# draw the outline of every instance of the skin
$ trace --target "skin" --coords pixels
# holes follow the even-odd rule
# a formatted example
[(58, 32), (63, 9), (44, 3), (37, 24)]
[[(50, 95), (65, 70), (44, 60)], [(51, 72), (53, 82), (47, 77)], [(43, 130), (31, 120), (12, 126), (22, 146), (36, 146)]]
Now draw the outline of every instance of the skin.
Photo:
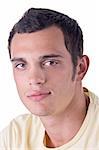
[[(81, 82), (88, 68), (89, 61), (87, 56), (83, 56), (82, 58), (78, 58), (78, 63), (76, 68), (75, 77), (72, 81), (73, 70), (73, 66), (70, 53), (67, 50), (64, 43), (64, 39), (63, 34), (59, 28), (53, 26), (46, 29), (37, 32), (31, 33), (18, 34), (16, 33), (13, 38), (11, 44), (11, 58), (13, 69), (14, 77), (19, 95), (22, 101), (27, 108), (34, 114), (39, 116), (46, 130), (47, 140), (47, 147), (56, 147), (64, 144), (71, 140), (77, 133), (81, 126), (86, 115), (86, 99), (83, 90)], [(35, 92), (37, 96), (29, 96), (34, 94)]]

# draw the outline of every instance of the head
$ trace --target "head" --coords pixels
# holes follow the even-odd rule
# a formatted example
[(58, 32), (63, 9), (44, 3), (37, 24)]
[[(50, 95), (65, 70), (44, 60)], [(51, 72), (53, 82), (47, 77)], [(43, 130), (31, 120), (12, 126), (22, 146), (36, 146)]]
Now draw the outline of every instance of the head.
[[(24, 15), (14, 26), (11, 32), (9, 37), (8, 44), (9, 54), (13, 64), (14, 75), (19, 94), (22, 100), (25, 105), (31, 112), (39, 115), (50, 114), (51, 110), (53, 114), (58, 113), (67, 107), (71, 102), (74, 98), (78, 92), (79, 86), (88, 68), (88, 57), (83, 55), (83, 37), (81, 29), (75, 20), (65, 15), (58, 12), (46, 9), (38, 9), (30, 8)], [(53, 106), (52, 108), (48, 108), (48, 106)]]
[(10, 47), (13, 36), (17, 33), (30, 33), (39, 31), (47, 28), (54, 25), (55, 26), (57, 26), (62, 32), (64, 36), (64, 41), (66, 48), (70, 54), (72, 59), (74, 73), (75, 75), (75, 70), (77, 63), (77, 61), (78, 57), (82, 57), (83, 53), (83, 36), (82, 31), (80, 27), (76, 21), (68, 16), (63, 14), (62, 13), (47, 9), (38, 9), (32, 8), (25, 12), (25, 13), (23, 17), (15, 24), (10, 34), (8, 41), (8, 46), (10, 58), (11, 58), (11, 51)]

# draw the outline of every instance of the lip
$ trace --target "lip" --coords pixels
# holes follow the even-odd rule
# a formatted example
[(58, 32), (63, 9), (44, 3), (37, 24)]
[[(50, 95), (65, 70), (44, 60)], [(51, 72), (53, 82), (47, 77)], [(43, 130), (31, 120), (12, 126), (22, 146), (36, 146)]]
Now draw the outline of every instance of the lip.
[(48, 97), (51, 93), (52, 92), (47, 92), (35, 91), (36, 92), (32, 92), (26, 96), (28, 97), (28, 98), (33, 101), (40, 101)]

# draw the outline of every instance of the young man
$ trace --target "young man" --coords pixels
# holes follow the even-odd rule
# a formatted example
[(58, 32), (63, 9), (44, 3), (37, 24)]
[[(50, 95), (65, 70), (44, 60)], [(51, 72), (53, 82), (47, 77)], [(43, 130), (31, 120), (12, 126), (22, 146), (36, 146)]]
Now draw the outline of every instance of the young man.
[(30, 114), (20, 116), (12, 121), (8, 127), (1, 132), (0, 137), (0, 148), (3, 150), (7, 149), (12, 150), (55, 150), (99, 150), (99, 118), (98, 120), (99, 109), (98, 98), (93, 94), (86, 89), (82, 87), (82, 80), (86, 73), (89, 65), (89, 60), (87, 56), (83, 54), (83, 35), (81, 29), (76, 21), (65, 15), (58, 12), (46, 9), (38, 9), (30, 8), (24, 15), (14, 26), (10, 34), (8, 42), (9, 53), (13, 68), (14, 77), (19, 95), (23, 103), (28, 109), (32, 113)]

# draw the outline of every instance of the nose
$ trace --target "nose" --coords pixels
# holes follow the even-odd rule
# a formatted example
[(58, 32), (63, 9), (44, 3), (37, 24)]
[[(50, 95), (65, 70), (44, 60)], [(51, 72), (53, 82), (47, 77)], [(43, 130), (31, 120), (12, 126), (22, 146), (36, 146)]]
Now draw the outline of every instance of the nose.
[(46, 81), (46, 77), (44, 71), (39, 67), (34, 67), (30, 69), (28, 73), (29, 77), (29, 85), (35, 85), (33, 86), (37, 85), (41, 85), (45, 83)]

